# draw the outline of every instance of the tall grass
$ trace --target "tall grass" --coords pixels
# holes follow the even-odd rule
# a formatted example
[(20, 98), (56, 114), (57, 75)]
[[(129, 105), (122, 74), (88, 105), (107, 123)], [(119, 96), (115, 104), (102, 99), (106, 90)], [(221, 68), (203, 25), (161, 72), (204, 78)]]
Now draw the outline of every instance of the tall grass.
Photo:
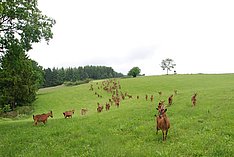
[[(25, 120), (11, 121), (0, 120), (0, 156), (88, 156), (174, 156), (233, 156), (233, 141), (234, 123), (233, 119), (234, 111), (234, 74), (221, 74), (219, 75), (182, 75), (156, 76), (133, 78), (119, 80), (123, 91), (133, 95), (133, 99), (126, 99), (122, 101), (119, 108), (112, 106), (110, 111), (96, 112), (97, 102), (104, 104), (112, 95), (102, 90), (98, 90), (95, 81), (94, 83), (95, 91), (102, 95), (102, 98), (97, 97), (94, 92), (89, 90), (90, 84), (69, 87), (61, 86), (54, 88), (41, 89), (38, 94), (38, 98), (34, 104), (35, 108), (34, 114), (44, 113), (52, 110), (54, 114), (54, 118), (48, 119), (46, 125), (40, 124), (37, 126), (33, 126), (33, 121), (31, 117)], [(161, 132), (157, 135), (155, 129), (155, 119), (156, 107), (159, 100), (167, 100), (168, 96), (174, 93), (174, 89), (179, 92), (174, 98), (172, 106), (168, 107), (167, 114), (171, 122), (171, 127), (169, 130), (167, 141), (163, 142)], [(64, 119), (62, 112), (75, 108), (75, 115), (70, 119)], [(191, 96), (196, 92), (198, 93), (197, 100), (197, 106), (192, 107), (191, 100)], [(79, 111), (82, 107), (87, 107), (89, 111), (85, 116), (80, 116)], [(145, 94), (156, 96), (154, 102), (146, 101)], [(158, 96), (158, 91), (162, 91), (162, 96)], [(137, 95), (141, 97), (138, 101), (136, 98)]]

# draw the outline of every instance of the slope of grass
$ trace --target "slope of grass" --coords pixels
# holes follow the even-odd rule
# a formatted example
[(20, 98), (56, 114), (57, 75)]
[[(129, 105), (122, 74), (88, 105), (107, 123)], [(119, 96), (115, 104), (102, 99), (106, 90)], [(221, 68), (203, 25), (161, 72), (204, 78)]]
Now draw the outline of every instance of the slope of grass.
[[(54, 118), (48, 119), (46, 125), (41, 124), (37, 126), (33, 126), (33, 121), (31, 117), (29, 119), (16, 121), (0, 121), (0, 156), (103, 156), (190, 156), (233, 156), (233, 140), (234, 122), (233, 118), (234, 112), (234, 74), (224, 74), (222, 75), (183, 75), (155, 76), (126, 79), (119, 80), (121, 85), (121, 92), (127, 92), (133, 96), (133, 99), (126, 99), (122, 101), (119, 108), (112, 105), (110, 111), (96, 112), (97, 102), (103, 104), (107, 102), (111, 95), (103, 90), (97, 89), (96, 81), (92, 83), (96, 91), (90, 91), (90, 84), (86, 84), (78, 86), (68, 87), (61, 86), (54, 88), (41, 89), (38, 94), (38, 99), (34, 102), (35, 108), (34, 114), (44, 113), (52, 110), (54, 114)], [(167, 100), (168, 96), (174, 93), (174, 89), (179, 92), (174, 98), (172, 106), (168, 107), (167, 114), (171, 122), (171, 126), (166, 143), (162, 141), (162, 133), (156, 134), (155, 129), (155, 119), (156, 107), (159, 100)], [(75, 108), (76, 112), (72, 119), (63, 119), (62, 112)], [(190, 100), (193, 93), (198, 92), (197, 101), (197, 105), (193, 108)], [(79, 109), (86, 106), (89, 110), (86, 116), (80, 116)], [(154, 102), (146, 101), (145, 94), (156, 96)], [(96, 92), (102, 95), (100, 99), (93, 93)], [(158, 91), (162, 91), (162, 96), (158, 96)], [(141, 99), (136, 99), (137, 94)]]

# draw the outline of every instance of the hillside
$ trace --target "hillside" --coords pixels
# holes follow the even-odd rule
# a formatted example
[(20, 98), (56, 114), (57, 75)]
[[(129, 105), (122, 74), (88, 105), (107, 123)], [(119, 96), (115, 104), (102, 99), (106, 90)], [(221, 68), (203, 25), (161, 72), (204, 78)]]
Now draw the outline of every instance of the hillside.
[[(0, 120), (0, 156), (108, 156), (214, 156), (232, 156), (233, 152), (234, 123), (233, 119), (234, 111), (234, 74), (220, 74), (218, 75), (176, 75), (152, 76), (123, 79), (117, 79), (121, 86), (120, 92), (127, 93), (133, 97), (121, 100), (119, 109), (113, 104), (108, 112), (104, 109), (101, 113), (97, 113), (97, 102), (103, 105), (111, 98), (111, 94), (101, 89), (101, 80), (78, 86), (69, 87), (61, 86), (50, 88), (41, 89), (38, 93), (38, 97), (34, 104), (35, 107), (34, 114), (40, 114), (53, 110), (53, 118), (49, 118), (46, 125), (40, 124), (34, 127), (32, 117), (26, 120), (10, 121), (6, 121)], [(155, 120), (156, 108), (159, 100), (167, 100), (170, 95), (174, 94), (174, 90), (178, 91), (177, 95), (174, 95), (173, 104), (167, 107), (167, 114), (171, 124), (166, 142), (162, 142), (162, 134), (160, 130), (157, 135), (155, 129)], [(62, 112), (75, 108), (75, 113), (72, 118), (64, 119)], [(195, 92), (198, 93), (196, 106), (192, 108), (191, 97)], [(83, 116), (80, 115), (80, 108), (88, 108), (87, 114)], [(154, 96), (153, 102), (145, 100), (145, 94)], [(91, 84), (93, 84), (94, 91), (90, 90)], [(102, 97), (95, 96), (95, 92), (101, 96)], [(157, 92), (162, 91), (161, 97)], [(139, 95), (139, 99), (135, 98)]]

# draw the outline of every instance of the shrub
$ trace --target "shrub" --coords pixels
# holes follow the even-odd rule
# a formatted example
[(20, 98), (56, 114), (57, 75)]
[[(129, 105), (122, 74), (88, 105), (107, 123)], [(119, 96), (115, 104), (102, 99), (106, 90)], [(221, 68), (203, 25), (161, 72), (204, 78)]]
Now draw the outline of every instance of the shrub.
[(71, 81), (64, 82), (64, 85), (67, 86), (74, 86), (83, 84), (88, 83), (92, 80), (91, 79), (88, 79), (81, 81), (69, 82)]
[(32, 106), (20, 106), (22, 107), (17, 107), (16, 110), (18, 114), (23, 114), (27, 115), (31, 114), (33, 110)]
[(10, 112), (11, 110), (10, 104), (6, 105), (4, 105), (3, 110), (2, 108), (3, 112), (7, 113), (5, 112)]

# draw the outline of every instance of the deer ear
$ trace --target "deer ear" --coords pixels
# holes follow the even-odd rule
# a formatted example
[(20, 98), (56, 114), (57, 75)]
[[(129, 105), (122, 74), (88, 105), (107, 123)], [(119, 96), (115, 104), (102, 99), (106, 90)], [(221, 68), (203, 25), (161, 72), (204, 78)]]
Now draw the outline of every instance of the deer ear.
[(167, 110), (166, 108), (164, 111), (164, 114)]
[(158, 110), (158, 108), (155, 109)]

